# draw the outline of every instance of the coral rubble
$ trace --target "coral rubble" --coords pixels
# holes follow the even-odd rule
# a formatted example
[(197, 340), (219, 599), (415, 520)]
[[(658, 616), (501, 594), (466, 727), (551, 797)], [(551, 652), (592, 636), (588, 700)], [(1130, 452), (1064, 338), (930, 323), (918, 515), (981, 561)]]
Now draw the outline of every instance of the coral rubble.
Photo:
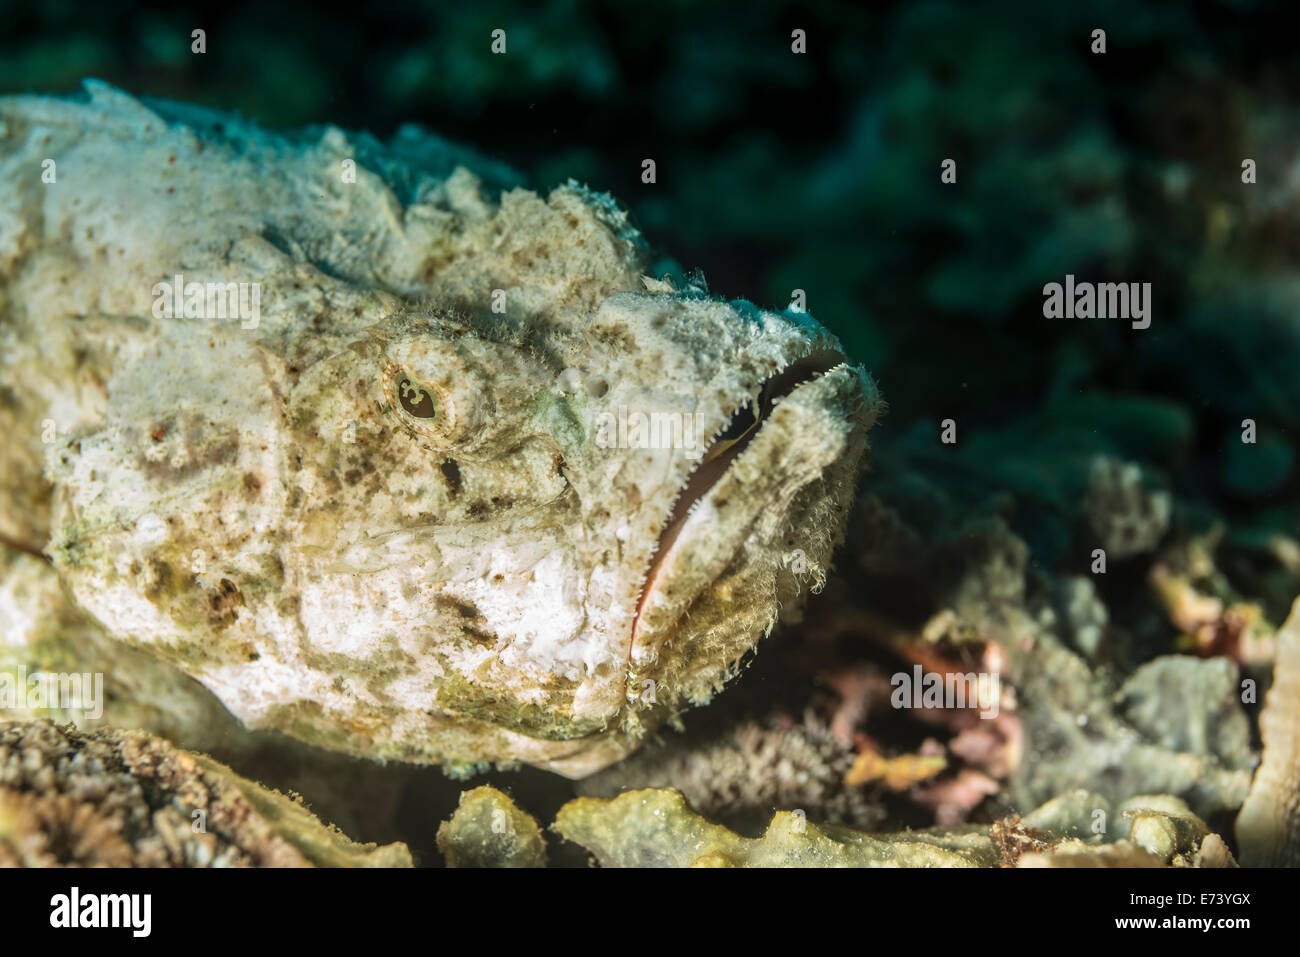
[(0, 722), (0, 866), (47, 866), (409, 866), (412, 858), (404, 844), (360, 845), (322, 823), (301, 803), (240, 777), (221, 764), (138, 731), (101, 730), (84, 733), (43, 720)]

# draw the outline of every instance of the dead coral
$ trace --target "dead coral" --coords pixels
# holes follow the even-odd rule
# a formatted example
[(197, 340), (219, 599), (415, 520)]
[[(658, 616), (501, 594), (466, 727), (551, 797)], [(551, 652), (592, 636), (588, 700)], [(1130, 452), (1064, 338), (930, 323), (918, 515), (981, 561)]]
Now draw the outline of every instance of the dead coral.
[[(1228, 764), (1208, 750), (1214, 739), (1207, 739), (1202, 750), (1171, 748), (1140, 733), (1118, 714), (1113, 676), (1092, 670), (1080, 657), (1070, 652), (1048, 631), (1034, 631), (1024, 619), (1017, 627), (1013, 619), (1009, 627), (1024, 629), (1027, 637), (1013, 658), (1019, 715), (1025, 730), (1025, 747), (1035, 758), (1021, 763), (1010, 782), (1009, 795), (1018, 806), (1033, 806), (1061, 792), (1082, 786), (1100, 792), (1118, 802), (1133, 794), (1157, 792), (1177, 795), (1188, 801), (1196, 813), (1207, 816), (1239, 807), (1248, 786), (1249, 771), (1241, 767), (1239, 755)], [(1219, 707), (1240, 708), (1240, 704), (1219, 700)]]
[(828, 725), (811, 707), (797, 720), (780, 714), (763, 721), (744, 719), (727, 725), (717, 734), (700, 739), (688, 738), (646, 748), (617, 766), (578, 783), (579, 794), (607, 798), (629, 788), (675, 787), (693, 806), (709, 817), (742, 826), (766, 819), (774, 808), (803, 811), (811, 819), (866, 828), (880, 825), (884, 818), (884, 808), (868, 794), (842, 783), (856, 760), (852, 747), (836, 738)]
[(1025, 853), (1045, 853), (1051, 849), (1051, 835), (1043, 831), (1028, 827), (1015, 815), (995, 821), (990, 830), (990, 837), (998, 847), (1002, 855), (1001, 866), (1006, 867), (1014, 867)]
[(680, 793), (670, 788), (629, 791), (609, 800), (578, 798), (562, 807), (553, 826), (563, 837), (590, 850), (602, 867), (960, 867), (991, 866), (997, 855), (989, 841), (976, 835), (928, 835), (918, 832), (881, 837), (831, 826), (821, 828), (798, 813), (777, 811), (761, 838), (747, 839), (693, 812)]
[(1252, 768), (1255, 760), (1250, 741), (1250, 722), (1241, 704), (1240, 674), (1235, 662), (1224, 658), (1201, 659), (1186, 655), (1164, 655), (1144, 664), (1128, 677), (1116, 694), (1120, 714), (1148, 739), (1175, 752), (1214, 755), (1227, 769), (1246, 770)]
[(437, 834), (437, 844), (449, 867), (520, 868), (546, 866), (547, 859), (545, 841), (535, 820), (517, 807), (511, 799), (500, 791), (487, 785), (462, 792), (456, 812), (440, 825)]
[(1018, 863), (1017, 867), (1028, 868), (1155, 868), (1164, 866), (1163, 862), (1156, 856), (1126, 841), (1122, 841), (1107, 845), (1090, 845), (1076, 839), (1072, 839), (1061, 844), (1050, 853), (1034, 853), (1023, 856)]
[[(1234, 811), (1243, 802), (1249, 779), (1248, 760), (1240, 748), (1240, 701), (1231, 700), (1222, 681), (1213, 700), (1185, 696), (1183, 687), (1176, 692), (1184, 709), (1206, 708), (1205, 721), (1228, 721), (1232, 743), (1215, 733), (1177, 738), (1146, 721), (1144, 733), (1123, 717), (1116, 697), (1125, 677), (1110, 667), (1095, 667), (1063, 644), (1060, 616), (1052, 606), (1053, 584), (1039, 567), (1030, 567), (1026, 546), (999, 519), (959, 520), (956, 527), (924, 537), (918, 532), (910, 536), (898, 529), (898, 516), (875, 503), (855, 527), (859, 545), (881, 528), (892, 528), (892, 539), (912, 541), (912, 550), (891, 564), (888, 556), (872, 556), (861, 585), (842, 596), (849, 607), (819, 619), (810, 615), (809, 627), (824, 627), (819, 643), (847, 645), (852, 639), (905, 654), (918, 629), (905, 627), (882, 612), (891, 594), (927, 597), (926, 619), (945, 619), (958, 647), (972, 634), (1002, 656), (1000, 661), (987, 660), (977, 669), (999, 672), (1003, 689), (1014, 691), (1014, 729), (1008, 725), (1004, 749), (1010, 770), (998, 796), (1008, 806), (1024, 809), (1081, 786), (1117, 801), (1142, 792), (1181, 795), (1203, 817)], [(970, 766), (958, 752), (977, 755), (991, 744), (979, 733), (972, 740), (948, 744), (953, 766), (982, 774), (989, 780), (970, 775), (929, 796), (937, 811), (956, 816), (999, 780), (996, 763)], [(1138, 721), (1156, 705), (1138, 703), (1132, 694), (1127, 699)], [(951, 722), (961, 709), (928, 709), (923, 713)], [(1169, 691), (1128, 688), (1142, 698)], [(873, 600), (868, 611), (856, 609), (866, 595)], [(951, 511), (941, 497), (940, 513)]]
[[(1144, 796), (1125, 803), (1108, 821), (1109, 829), (1086, 840), (1074, 836), (1093, 815), (1088, 806), (1100, 802), (1112, 810), (1102, 797), (1081, 792), (1031, 813), (1024, 821), (1010, 817), (987, 827), (968, 825), (869, 834), (837, 826), (818, 826), (797, 813), (777, 812), (760, 838), (745, 838), (701, 816), (672, 788), (629, 791), (609, 800), (579, 798), (562, 806), (553, 828), (565, 838), (587, 848), (601, 867), (986, 867), (1015, 866), (1232, 866), (1225, 848), (1208, 840), (1215, 835), (1181, 801), (1166, 795)], [(1061, 829), (1042, 827), (1048, 821)]]
[(953, 778), (937, 782), (929, 787), (914, 792), (913, 799), (918, 803), (933, 810), (936, 825), (951, 826), (967, 820), (973, 810), (987, 798), (1000, 793), (1001, 787), (999, 783), (984, 773), (968, 768), (962, 768)]
[(1189, 539), (1164, 551), (1149, 573), (1151, 587), (1171, 623), (1183, 636), (1184, 649), (1204, 657), (1225, 656), (1244, 664), (1268, 664), (1276, 651), (1272, 627), (1258, 604), (1240, 600), (1216, 565), (1214, 555), (1222, 536), (1221, 528), (1203, 537)]
[(104, 813), (96, 805), (79, 802), (66, 795), (58, 794), (39, 795), (0, 788), (0, 867), (47, 867), (63, 865), (81, 867), (123, 867), (132, 864), (132, 851), (122, 834), (122, 821), (118, 816)]
[(1055, 603), (1060, 613), (1060, 625), (1063, 636), (1090, 661), (1098, 661), (1104, 658), (1107, 651), (1110, 631), (1109, 610), (1099, 595), (1093, 579), (1087, 576), (1076, 575), (1063, 577), (1055, 587)]
[(323, 824), (300, 804), (239, 777), (213, 760), (182, 750), (143, 732), (105, 729), (84, 733), (43, 720), (0, 722), (0, 863), (16, 866), (267, 866), (410, 865), (410, 856), (403, 845), (357, 845)]
[(863, 726), (871, 712), (889, 699), (890, 685), (887, 677), (876, 667), (869, 665), (841, 668), (822, 676), (822, 680), (840, 699), (831, 719), (830, 730), (835, 739), (846, 744), (851, 744), (858, 729)]
[(852, 787), (879, 781), (890, 791), (905, 791), (943, 771), (948, 766), (940, 746), (931, 741), (937, 753), (920, 753), (886, 757), (870, 747), (859, 752), (853, 766), (845, 776), (845, 785)]
[[(875, 664), (854, 664), (818, 676), (841, 697), (831, 722), (838, 739), (850, 738), (859, 753), (844, 782), (851, 787), (880, 782), (890, 792), (906, 792), (912, 803), (931, 810), (936, 824), (951, 825), (966, 820), (985, 799), (996, 794), (1021, 758), (1022, 733), (1015, 713), (1012, 689), (988, 683), (959, 706), (944, 701), (912, 707), (911, 700), (895, 701), (894, 682)], [(914, 635), (900, 629), (892, 631), (888, 648), (924, 673), (966, 689), (973, 676), (979, 689), (979, 676), (1001, 675), (1004, 657), (998, 646), (964, 624), (950, 608), (935, 613)], [(918, 753), (892, 754), (864, 731), (873, 715), (886, 710), (886, 705), (906, 708), (911, 719), (942, 729), (949, 737), (926, 739)], [(824, 630), (819, 637), (824, 641), (830, 636)]]
[(1168, 530), (1172, 507), (1169, 492), (1145, 489), (1141, 469), (1135, 464), (1123, 462), (1108, 456), (1096, 456), (1091, 463), (1088, 479), (1087, 507), (1089, 524), (1099, 543), (1110, 558), (1126, 558), (1153, 550)]

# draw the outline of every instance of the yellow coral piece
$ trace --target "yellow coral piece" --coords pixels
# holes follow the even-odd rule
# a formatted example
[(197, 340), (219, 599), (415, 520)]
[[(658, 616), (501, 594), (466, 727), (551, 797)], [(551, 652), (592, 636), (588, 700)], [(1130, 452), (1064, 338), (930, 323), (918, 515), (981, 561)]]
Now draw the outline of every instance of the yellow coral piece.
[(846, 786), (858, 786), (879, 780), (891, 791), (903, 791), (920, 782), (933, 777), (947, 768), (947, 759), (941, 755), (908, 754), (887, 758), (874, 751), (869, 751), (858, 755), (853, 765), (845, 774), (844, 782)]

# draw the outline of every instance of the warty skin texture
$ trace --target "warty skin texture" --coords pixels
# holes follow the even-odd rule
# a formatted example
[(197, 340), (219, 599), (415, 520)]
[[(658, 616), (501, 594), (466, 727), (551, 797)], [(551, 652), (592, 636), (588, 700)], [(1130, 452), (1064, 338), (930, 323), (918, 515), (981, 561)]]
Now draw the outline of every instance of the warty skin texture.
[(1300, 867), (1300, 598), (1296, 598), (1287, 620), (1277, 634), (1277, 648), (1273, 684), (1267, 694), (1260, 719), (1263, 754), (1249, 793), (1236, 820), (1236, 833), (1244, 866)]
[[(178, 104), (143, 103), (92, 82), (85, 102), (29, 97), (0, 98), (0, 176), (17, 186), (0, 199), (0, 424), (13, 439), (0, 454), (0, 537), (51, 558), (75, 600), (116, 637), (192, 674), (248, 726), (276, 728), (318, 745), (369, 757), (465, 766), (517, 760), (580, 777), (632, 751), (647, 729), (717, 691), (763, 634), (830, 565), (880, 404), (867, 374), (838, 355), (838, 342), (807, 316), (644, 289), (645, 245), (610, 199), (569, 183), (544, 198), (517, 188), (495, 196), (436, 139), (405, 134), (389, 148), (333, 130), (281, 138), (234, 119)], [(675, 503), (706, 452), (701, 447), (616, 448), (598, 440), (602, 418), (625, 412), (697, 417), (711, 437), (747, 402), (769, 413), (751, 437), (715, 459), (716, 477), (660, 548)], [(156, 290), (179, 273), (189, 282), (259, 283), (259, 319), (160, 316)], [(56, 161), (57, 181), (41, 182), (45, 158)], [(504, 291), (505, 314), (492, 312), (493, 290)], [(354, 159), (356, 182), (340, 173)]]

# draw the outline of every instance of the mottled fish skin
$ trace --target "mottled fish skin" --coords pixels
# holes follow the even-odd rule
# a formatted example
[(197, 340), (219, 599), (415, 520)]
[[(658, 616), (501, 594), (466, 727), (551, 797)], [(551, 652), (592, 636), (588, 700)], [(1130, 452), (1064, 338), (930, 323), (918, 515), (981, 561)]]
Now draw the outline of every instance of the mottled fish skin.
[(1235, 826), (1242, 866), (1250, 867), (1300, 867), (1300, 598), (1296, 598), (1286, 621), (1277, 633), (1277, 650), (1272, 688), (1268, 691), (1260, 718), (1263, 754), (1248, 795), (1238, 815)]
[[(632, 751), (648, 728), (719, 689), (747, 651), (824, 574), (841, 533), (880, 404), (870, 377), (839, 354), (839, 342), (806, 315), (645, 288), (646, 246), (611, 199), (570, 182), (544, 197), (522, 189), (490, 190), (442, 140), (406, 133), (388, 146), (332, 128), (285, 137), (198, 107), (138, 100), (91, 81), (82, 99), (0, 98), (0, 250), (0, 506), (0, 537), (51, 558), (75, 600), (118, 638), (192, 674), (250, 728), (276, 728), (321, 746), (379, 759), (470, 765), (517, 760), (578, 777)], [(164, 306), (177, 275), (187, 283), (248, 283), (240, 315), (169, 318)], [(646, 449), (608, 424), (658, 413), (702, 433)], [(721, 455), (704, 448), (747, 403), (767, 417)], [(673, 510), (692, 474), (692, 508)]]

